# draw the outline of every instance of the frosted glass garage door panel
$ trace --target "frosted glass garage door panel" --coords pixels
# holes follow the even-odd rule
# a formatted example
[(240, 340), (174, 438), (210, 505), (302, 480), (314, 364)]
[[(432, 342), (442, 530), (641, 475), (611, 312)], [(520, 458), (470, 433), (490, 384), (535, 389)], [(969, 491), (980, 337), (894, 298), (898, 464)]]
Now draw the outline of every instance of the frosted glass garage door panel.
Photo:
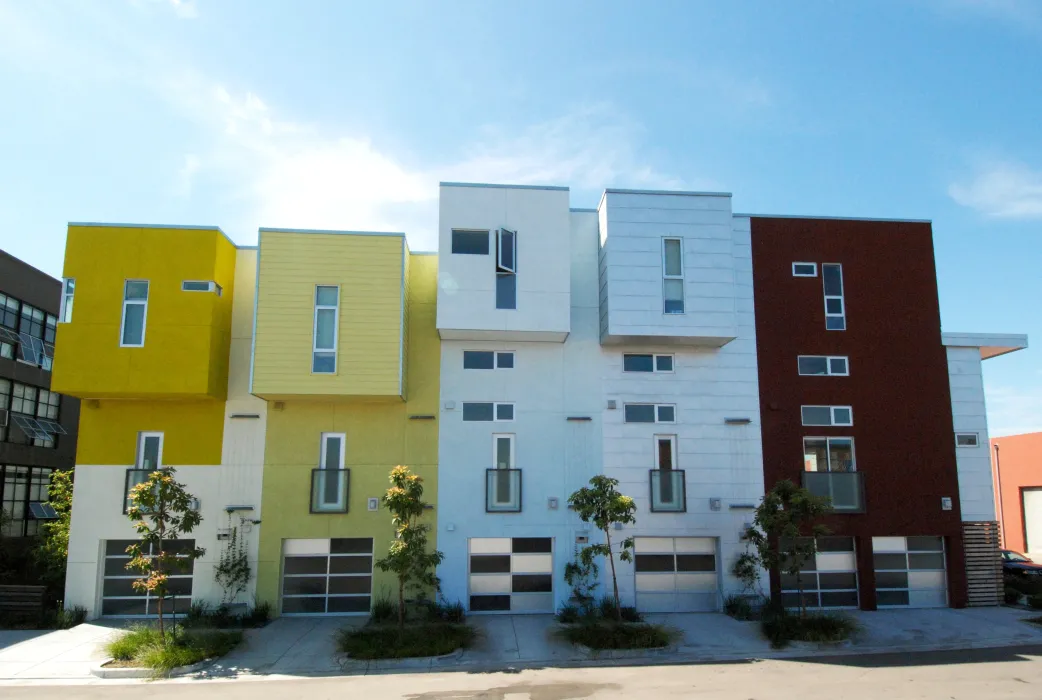
[(635, 540), (635, 551), (638, 553), (672, 553), (674, 550), (674, 543), (672, 538), (637, 537)]
[(677, 593), (676, 597), (675, 610), (683, 611), (709, 612), (718, 610), (717, 598), (717, 594), (714, 590), (709, 592), (689, 593), (681, 592)]
[(667, 591), (671, 592), (676, 589), (676, 574), (636, 574), (636, 587), (638, 592), (663, 592)]
[(668, 612), (673, 612), (676, 608), (676, 597), (674, 593), (637, 593), (637, 606), (643, 612), (653, 613)]
[(284, 541), (284, 555), (289, 556), (316, 555), (328, 555), (330, 552), (330, 539), (288, 539)]
[(873, 553), (888, 552), (904, 552), (908, 550), (905, 537), (872, 537)]
[(470, 553), (475, 554), (510, 554), (512, 549), (511, 538), (472, 538), (470, 541)]
[(717, 577), (715, 573), (678, 573), (676, 576), (676, 590), (681, 591), (715, 591), (717, 587)]
[(942, 589), (940, 590), (913, 590), (909, 591), (909, 607), (921, 608), (938, 607), (947, 607), (947, 602), (946, 591)]
[(715, 538), (675, 538), (675, 552), (689, 554), (716, 554), (716, 542)]
[(507, 594), (511, 592), (511, 584), (512, 578), (510, 574), (498, 574), (494, 575), (472, 575), (470, 581), (471, 594)]
[(529, 594), (515, 594), (511, 596), (511, 613), (522, 612), (545, 612), (553, 610), (553, 593), (537, 594)]
[(944, 571), (910, 571), (908, 574), (908, 587), (911, 589), (944, 589), (946, 586), (946, 577)]
[(552, 554), (512, 554), (511, 569), (512, 573), (552, 573)]
[(856, 570), (856, 562), (854, 552), (819, 552), (816, 556), (816, 566), (819, 572), (838, 571), (846, 572)]

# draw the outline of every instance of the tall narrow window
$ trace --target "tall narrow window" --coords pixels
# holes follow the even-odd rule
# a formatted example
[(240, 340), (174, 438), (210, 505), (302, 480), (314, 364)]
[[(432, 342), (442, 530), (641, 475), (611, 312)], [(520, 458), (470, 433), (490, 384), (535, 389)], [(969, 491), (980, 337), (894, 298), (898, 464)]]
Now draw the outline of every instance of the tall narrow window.
[(160, 467), (162, 462), (162, 451), (164, 434), (161, 432), (141, 432), (139, 436), (136, 465), (137, 469), (141, 470), (154, 471)]
[(73, 310), (73, 303), (75, 287), (75, 279), (71, 278), (63, 278), (62, 284), (63, 288), (59, 318), (60, 322), (65, 323), (71, 322)]
[(140, 347), (144, 346), (147, 314), (147, 306), (149, 290), (149, 282), (145, 280), (126, 280), (125, 285), (121, 327), (121, 339), (120, 346), (125, 347)]
[(512, 484), (512, 476), (509, 471), (515, 468), (515, 450), (513, 434), (493, 434), (493, 455), (496, 472), (493, 504), (499, 506), (512, 503), (514, 499)]
[(344, 465), (346, 434), (342, 433), (322, 433), (321, 437), (319, 470), (313, 475), (312, 512), (335, 512), (342, 511), (346, 505), (347, 483)]
[(496, 309), (512, 310), (517, 308), (517, 285), (516, 281), (517, 261), (517, 232), (505, 229), (498, 229), (496, 233), (497, 251), (496, 280)]
[(822, 273), (824, 294), (826, 325), (826, 330), (846, 330), (845, 313), (845, 306), (842, 275), (842, 266), (838, 264), (822, 264)]
[(676, 238), (663, 238), (663, 292), (664, 304), (663, 309), (665, 314), (683, 314), (685, 310), (682, 239)]
[(336, 361), (338, 334), (338, 316), (339, 286), (317, 286), (315, 296), (314, 331), (312, 374), (335, 374), (337, 367)]

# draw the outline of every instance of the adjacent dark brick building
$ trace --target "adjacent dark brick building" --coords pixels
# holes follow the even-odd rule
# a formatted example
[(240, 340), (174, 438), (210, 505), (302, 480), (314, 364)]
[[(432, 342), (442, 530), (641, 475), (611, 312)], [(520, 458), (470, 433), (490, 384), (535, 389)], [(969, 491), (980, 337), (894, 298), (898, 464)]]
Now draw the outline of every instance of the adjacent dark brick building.
[[(943, 540), (948, 605), (965, 607), (967, 590), (947, 359), (942, 340), (931, 225), (927, 222), (755, 217), (751, 220), (754, 287), (765, 484), (768, 489), (784, 478), (799, 484), (807, 472), (830, 465), (835, 471), (848, 472), (846, 437), (853, 440), (853, 467), (864, 490), (860, 506), (828, 517), (826, 524), (836, 536), (854, 539), (859, 607), (870, 610), (884, 604), (901, 604), (930, 592), (879, 589), (921, 586), (944, 577), (936, 569), (942, 558), (931, 550)], [(802, 355), (847, 358), (837, 376), (801, 376), (797, 357)], [(841, 407), (836, 425), (804, 425), (801, 406)], [(841, 264), (842, 288), (839, 303), (832, 288), (830, 306), (832, 330), (826, 330), (826, 265)], [(873, 538), (886, 538), (887, 546), (904, 547), (907, 557), (873, 551)], [(814, 274), (802, 267), (797, 277), (792, 266), (797, 262), (814, 263)], [(823, 585), (841, 585), (842, 575), (822, 576)], [(835, 483), (846, 499), (852, 480)], [(814, 443), (828, 445), (827, 452), (814, 453)], [(833, 476), (812, 476), (820, 486)], [(807, 360), (808, 366), (822, 366), (821, 360)], [(834, 287), (835, 267), (828, 271)], [(950, 510), (945, 510), (945, 498), (951, 498)], [(905, 561), (906, 572), (895, 571)]]
[[(78, 399), (49, 393), (55, 329), (61, 304), (62, 288), (61, 282), (0, 250), (0, 502), (9, 519), (4, 529), (4, 536), (19, 537), (36, 534), (40, 523), (32, 517), (31, 504), (47, 500), (47, 485), (53, 469), (72, 469), (75, 461), (79, 403)], [(52, 431), (51, 422), (58, 423), (67, 434)], [(31, 427), (41, 426), (45, 431), (31, 434)]]

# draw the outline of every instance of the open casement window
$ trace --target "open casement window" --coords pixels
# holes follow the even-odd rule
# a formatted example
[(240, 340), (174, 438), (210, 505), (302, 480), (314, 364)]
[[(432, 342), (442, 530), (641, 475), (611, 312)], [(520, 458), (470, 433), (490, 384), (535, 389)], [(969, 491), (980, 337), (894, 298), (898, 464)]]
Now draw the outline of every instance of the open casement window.
[(814, 472), (855, 472), (856, 468), (853, 439), (848, 437), (804, 437), (804, 449), (805, 471)]
[(316, 286), (314, 316), (313, 351), (312, 374), (335, 374), (337, 369), (338, 320), (339, 286), (320, 286)]
[(143, 432), (139, 434), (136, 464), (137, 469), (151, 472), (159, 469), (162, 464), (163, 441), (164, 435), (162, 432)]
[(826, 330), (846, 330), (844, 292), (842, 272), (842, 266), (838, 264), (821, 264), (823, 284), (825, 309)]
[(75, 287), (75, 279), (71, 278), (63, 278), (62, 283), (63, 292), (61, 302), (59, 316), (59, 321), (63, 323), (68, 323), (72, 321), (73, 306)]
[(663, 313), (668, 314), (683, 314), (685, 310), (683, 257), (682, 238), (663, 238), (662, 258), (663, 262)]
[(347, 479), (344, 467), (346, 433), (321, 433), (319, 468), (314, 480), (313, 489), (312, 510), (316, 512), (341, 512), (345, 509)]
[(125, 285), (120, 336), (120, 347), (144, 347), (149, 287), (148, 280), (126, 280)]
[(517, 266), (517, 233), (507, 229), (497, 229), (496, 236), (496, 308), (503, 310), (515, 310), (517, 306), (517, 282), (516, 278)]

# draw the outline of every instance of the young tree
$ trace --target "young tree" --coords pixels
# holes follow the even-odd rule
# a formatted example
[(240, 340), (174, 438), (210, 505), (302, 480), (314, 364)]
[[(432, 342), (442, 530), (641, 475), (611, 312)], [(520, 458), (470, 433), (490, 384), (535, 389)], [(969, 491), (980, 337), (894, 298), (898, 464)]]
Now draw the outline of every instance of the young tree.
[(134, 588), (155, 597), (157, 604), (158, 625), (161, 639), (165, 645), (163, 601), (168, 591), (169, 574), (173, 569), (186, 570), (190, 562), (204, 555), (206, 550), (197, 547), (178, 551), (169, 550), (170, 541), (192, 532), (202, 521), (200, 514), (192, 508), (193, 496), (186, 491), (185, 486), (174, 479), (175, 469), (167, 466), (152, 472), (147, 480), (133, 487), (129, 495), (131, 504), (126, 512), (141, 540), (126, 549), (131, 558), (125, 568), (141, 572), (143, 577), (132, 582)]
[(438, 587), (439, 582), (434, 570), (444, 560), (444, 554), (438, 550), (428, 551), (428, 534), (432, 526), (416, 522), (422, 515), (427, 504), (422, 501), (423, 481), (420, 476), (412, 474), (407, 466), (396, 466), (390, 473), (391, 486), (383, 497), (382, 502), (392, 514), (392, 523), (395, 529), (395, 536), (386, 557), (377, 561), (375, 565), (383, 571), (393, 572), (398, 580), (398, 629), (404, 628), (405, 612), (405, 589), (409, 586), (424, 590)]
[[(592, 562), (595, 556), (602, 555), (608, 559), (611, 571), (617, 619), (621, 621), (621, 607), (612, 547), (611, 530), (614, 524), (631, 524), (637, 522), (634, 515), (636, 506), (632, 498), (622, 494), (617, 490), (618, 480), (602, 475), (591, 477), (590, 487), (584, 487), (571, 494), (568, 501), (583, 522), (592, 522), (605, 534), (605, 544), (586, 545), (580, 553), (580, 559), (585, 562)], [(620, 561), (632, 561), (633, 537), (622, 540), (619, 556)]]
[(34, 558), (41, 571), (42, 576), (52, 590), (59, 589), (64, 585), (67, 563), (73, 492), (73, 470), (55, 470), (51, 475), (48, 490), (48, 503), (54, 510), (57, 516), (54, 520), (45, 521), (41, 527), (42, 531), (38, 546), (34, 553)]
[(801, 617), (804, 613), (804, 608), (801, 569), (815, 552), (814, 538), (828, 535), (830, 530), (816, 521), (831, 511), (830, 499), (816, 495), (788, 480), (782, 480), (766, 493), (762, 502), (756, 509), (753, 526), (747, 529), (745, 537), (756, 550), (756, 557), (760, 566), (770, 571), (778, 571), (782, 574), (796, 577)]

